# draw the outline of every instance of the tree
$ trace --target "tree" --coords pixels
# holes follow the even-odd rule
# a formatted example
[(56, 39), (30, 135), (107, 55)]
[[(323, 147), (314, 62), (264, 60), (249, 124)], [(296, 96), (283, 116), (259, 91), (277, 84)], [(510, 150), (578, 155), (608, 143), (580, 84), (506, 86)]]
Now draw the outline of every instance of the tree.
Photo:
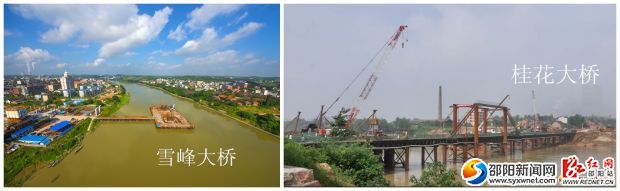
[(413, 186), (424, 187), (447, 187), (462, 186), (461, 182), (457, 181), (457, 174), (456, 170), (448, 169), (444, 164), (437, 162), (430, 164), (422, 173), (419, 179), (415, 176), (412, 176), (410, 180)]
[(116, 102), (120, 102), (120, 98), (118, 96), (114, 95), (112, 98), (113, 101)]
[(343, 107), (336, 116), (333, 116), (334, 121), (330, 123), (331, 126), (337, 128), (343, 128), (346, 126), (347, 122), (348, 115), (347, 114), (350, 110), (351, 109), (346, 109)]
[(270, 95), (267, 95), (264, 102), (262, 104), (263, 107), (274, 107), (279, 105), (279, 99), (277, 99)]
[(581, 128), (582, 126), (585, 122), (585, 118), (582, 116), (578, 114), (575, 115), (571, 116), (569, 116), (567, 121), (570, 126), (574, 127)]
[(346, 109), (343, 107), (338, 114), (339, 115), (333, 116), (333, 122), (330, 122), (330, 126), (334, 127), (331, 132), (331, 135), (337, 137), (350, 137), (355, 135), (354, 131), (346, 127), (348, 115), (347, 114), (350, 110), (351, 109)]

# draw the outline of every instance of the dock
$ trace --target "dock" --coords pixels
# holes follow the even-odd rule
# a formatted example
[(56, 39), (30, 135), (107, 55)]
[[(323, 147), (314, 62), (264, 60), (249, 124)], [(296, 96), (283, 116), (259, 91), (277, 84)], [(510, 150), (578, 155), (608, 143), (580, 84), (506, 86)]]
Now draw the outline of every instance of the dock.
[(151, 112), (157, 128), (170, 129), (194, 129), (193, 125), (179, 112), (174, 108), (174, 105), (171, 106), (167, 105), (158, 105), (150, 107)]

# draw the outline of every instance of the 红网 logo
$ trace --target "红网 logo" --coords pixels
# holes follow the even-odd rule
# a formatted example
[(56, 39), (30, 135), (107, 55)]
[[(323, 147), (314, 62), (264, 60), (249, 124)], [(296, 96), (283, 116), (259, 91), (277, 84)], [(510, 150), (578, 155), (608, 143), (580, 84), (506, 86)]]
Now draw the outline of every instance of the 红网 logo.
[(461, 175), (468, 185), (473, 186), (479, 186), (481, 185), (487, 180), (488, 176), (488, 169), (487, 164), (482, 160), (477, 158), (473, 158), (468, 160), (463, 164), (463, 166), (461, 170)]

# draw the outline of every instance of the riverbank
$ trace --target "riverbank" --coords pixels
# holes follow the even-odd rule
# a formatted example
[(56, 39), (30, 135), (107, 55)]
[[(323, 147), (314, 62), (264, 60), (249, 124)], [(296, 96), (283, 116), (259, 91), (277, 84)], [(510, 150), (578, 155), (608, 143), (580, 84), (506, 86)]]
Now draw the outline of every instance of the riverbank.
[[(5, 156), (4, 162), (4, 186), (15, 187), (21, 186), (25, 182), (38, 170), (42, 168), (46, 168), (52, 161), (56, 166), (69, 153), (73, 152), (75, 148), (81, 145), (85, 137), (89, 134), (91, 122), (93, 121), (91, 118), (86, 118), (75, 125), (74, 129), (70, 131), (64, 136), (54, 141), (47, 147), (26, 147), (24, 146), (12, 153)], [(121, 93), (117, 101), (113, 101), (103, 107), (103, 111), (106, 111), (110, 115), (117, 111), (125, 104), (127, 104), (129, 100), (129, 95), (124, 91), (124, 87), (120, 84)], [(95, 126), (99, 124), (94, 119), (93, 125)]]
[(240, 118), (231, 115), (225, 112), (226, 111), (219, 110), (212, 108), (206, 104), (199, 102), (197, 102), (189, 98), (178, 95), (159, 87), (150, 85), (148, 84), (140, 83), (136, 83), (138, 84), (146, 86), (152, 88), (157, 89), (165, 93), (173, 96), (179, 98), (195, 103), (202, 107), (214, 112), (222, 115), (239, 122), (250, 127), (257, 129), (263, 132), (273, 136), (279, 139), (279, 135), (276, 135), (263, 129), (256, 126)]

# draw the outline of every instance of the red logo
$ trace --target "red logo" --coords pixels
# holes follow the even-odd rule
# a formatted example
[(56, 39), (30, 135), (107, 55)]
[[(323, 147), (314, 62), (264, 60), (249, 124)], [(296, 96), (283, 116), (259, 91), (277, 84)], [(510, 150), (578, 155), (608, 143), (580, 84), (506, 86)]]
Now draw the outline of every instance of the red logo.
[(573, 155), (566, 158), (561, 158), (562, 164), (562, 178), (576, 178), (582, 173), (586, 171), (583, 164), (579, 163), (579, 160), (577, 156)]

